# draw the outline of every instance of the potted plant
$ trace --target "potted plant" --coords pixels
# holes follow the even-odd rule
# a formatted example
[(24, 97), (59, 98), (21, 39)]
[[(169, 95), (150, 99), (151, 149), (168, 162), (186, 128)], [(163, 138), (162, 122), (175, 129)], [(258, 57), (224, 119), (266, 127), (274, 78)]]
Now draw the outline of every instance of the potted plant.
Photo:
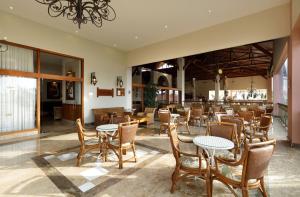
[(158, 90), (156, 84), (150, 83), (149, 83), (145, 86), (144, 91), (144, 101), (145, 107), (157, 107), (156, 97), (158, 92)]

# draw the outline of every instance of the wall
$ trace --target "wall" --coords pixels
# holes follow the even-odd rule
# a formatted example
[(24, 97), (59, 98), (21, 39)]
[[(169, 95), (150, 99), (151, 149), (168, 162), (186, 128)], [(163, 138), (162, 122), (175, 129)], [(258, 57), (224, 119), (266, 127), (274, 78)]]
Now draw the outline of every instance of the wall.
[(268, 89), (268, 80), (264, 78), (261, 76), (254, 76), (252, 77), (246, 77), (228, 78), (227, 81), (227, 89), (230, 90), (236, 90), (249, 89), (251, 85), (251, 81), (253, 78), (253, 88), (260, 89)]
[[(227, 89), (230, 90), (242, 90), (249, 89), (251, 85), (251, 79), (253, 79), (253, 88), (260, 89), (266, 89), (271, 88), (268, 83), (268, 80), (264, 78), (261, 76), (254, 76), (252, 77), (243, 77), (231, 78), (227, 78)], [(213, 80), (197, 80), (196, 83), (196, 97), (205, 96), (208, 100), (209, 96), (209, 90), (214, 90), (215, 88), (215, 84)], [(191, 82), (187, 82), (185, 88), (187, 89), (185, 90), (187, 94), (192, 94), (193, 89), (192, 84)], [(223, 90), (224, 88), (223, 83), (224, 82), (220, 81), (220, 89)]]
[[(96, 88), (98, 87), (111, 89), (116, 87), (116, 77), (121, 75), (125, 81), (127, 78), (126, 54), (115, 49), (84, 39), (78, 37), (74, 35), (67, 33), (18, 17), (0, 11), (0, 38), (7, 37), (9, 41), (26, 45), (36, 47), (83, 58), (85, 63), (84, 74), (85, 79), (84, 84), (84, 107), (85, 121), (86, 123), (93, 122), (93, 115), (91, 109), (94, 108), (107, 107), (122, 106), (127, 107), (128, 103), (127, 99), (131, 99), (131, 95), (128, 97), (128, 91), (132, 87), (126, 87), (126, 97), (102, 97), (96, 98)], [(98, 84), (95, 86), (90, 85), (90, 72), (96, 72), (96, 76), (98, 80)], [(126, 81), (123, 83), (128, 85)]]
[(288, 36), (290, 32), (290, 5), (288, 4), (282, 6), (276, 7), (257, 14), (252, 15), (214, 26), (175, 38), (134, 50), (128, 53), (127, 65), (132, 66), (139, 65), (147, 63), (154, 62), (196, 54), (222, 49), (273, 39)]

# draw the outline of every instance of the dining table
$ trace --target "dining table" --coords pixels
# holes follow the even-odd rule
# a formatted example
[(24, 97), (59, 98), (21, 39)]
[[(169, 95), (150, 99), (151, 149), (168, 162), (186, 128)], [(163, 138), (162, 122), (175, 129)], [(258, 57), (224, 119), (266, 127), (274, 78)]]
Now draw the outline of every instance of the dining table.
[(218, 151), (230, 150), (234, 148), (234, 143), (231, 141), (227, 139), (221, 137), (213, 136), (195, 136), (197, 137), (193, 138), (193, 143), (197, 146), (203, 149), (207, 154), (209, 158), (209, 160), (210, 166), (214, 166), (214, 160), (215, 152)]
[(99, 157), (103, 156), (103, 150), (106, 150), (107, 148), (107, 143), (109, 143), (109, 141), (113, 140), (111, 136), (114, 136), (118, 130), (119, 125), (117, 124), (104, 124), (96, 127), (96, 131), (99, 132), (100, 149), (100, 153)]

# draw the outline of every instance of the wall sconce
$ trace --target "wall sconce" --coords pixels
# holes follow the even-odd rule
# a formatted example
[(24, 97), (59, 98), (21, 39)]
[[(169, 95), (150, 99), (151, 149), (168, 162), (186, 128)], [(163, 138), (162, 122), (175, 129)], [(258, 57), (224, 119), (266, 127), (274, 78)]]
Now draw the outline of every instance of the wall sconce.
[(95, 75), (95, 72), (92, 72), (91, 75), (91, 84), (93, 84), (95, 86), (97, 83), (98, 82)]
[(121, 87), (122, 88), (123, 87), (123, 83), (122, 76), (117, 76), (117, 86)]

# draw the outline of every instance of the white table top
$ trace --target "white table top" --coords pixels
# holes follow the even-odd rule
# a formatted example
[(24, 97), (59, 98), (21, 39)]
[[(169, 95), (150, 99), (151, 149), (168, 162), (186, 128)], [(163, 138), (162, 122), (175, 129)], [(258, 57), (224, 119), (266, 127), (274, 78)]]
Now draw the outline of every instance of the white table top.
[(180, 114), (178, 114), (172, 113), (171, 116), (175, 118), (180, 116)]
[(213, 136), (198, 136), (193, 139), (193, 143), (198, 146), (205, 149), (223, 150), (228, 150), (234, 148), (234, 143), (231, 141), (227, 139), (219, 137)]
[(102, 132), (116, 132), (114, 131), (118, 130), (118, 124), (105, 124), (103, 125), (97, 126), (96, 129), (97, 131)]

